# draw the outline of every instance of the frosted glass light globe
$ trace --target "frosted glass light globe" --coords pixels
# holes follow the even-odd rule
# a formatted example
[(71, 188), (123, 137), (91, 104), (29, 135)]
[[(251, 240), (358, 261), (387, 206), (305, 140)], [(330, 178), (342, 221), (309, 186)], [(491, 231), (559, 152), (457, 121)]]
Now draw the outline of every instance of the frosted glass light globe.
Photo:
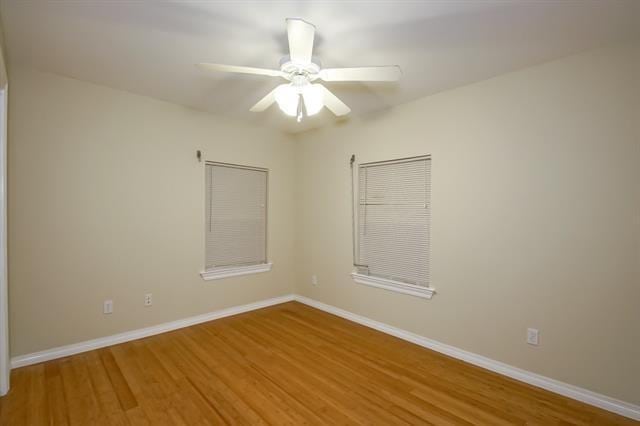
[(275, 94), (275, 99), (280, 109), (287, 115), (295, 117), (297, 115), (299, 102), (299, 94), (297, 89), (290, 84), (283, 84), (276, 89)]
[(316, 114), (321, 110), (324, 105), (324, 99), (322, 87), (318, 84), (314, 84), (312, 85), (308, 85), (303, 87), (302, 92), (303, 99), (307, 116), (310, 116)]

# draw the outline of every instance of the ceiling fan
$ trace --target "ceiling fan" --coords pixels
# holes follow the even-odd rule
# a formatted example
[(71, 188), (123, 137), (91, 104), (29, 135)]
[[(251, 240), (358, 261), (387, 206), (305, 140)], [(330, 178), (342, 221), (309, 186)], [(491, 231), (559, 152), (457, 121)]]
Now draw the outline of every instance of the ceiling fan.
[(301, 19), (295, 18), (287, 18), (286, 22), (290, 56), (282, 58), (279, 70), (230, 65), (202, 63), (196, 65), (205, 70), (249, 74), (253, 74), (284, 78), (290, 82), (279, 85), (253, 106), (249, 111), (256, 112), (261, 112), (265, 110), (275, 102), (286, 115), (296, 117), (299, 123), (304, 116), (310, 116), (316, 114), (325, 106), (337, 116), (342, 116), (347, 114), (351, 111), (349, 107), (324, 86), (313, 82), (319, 79), (327, 82), (382, 81), (397, 81), (402, 74), (399, 65), (349, 68), (321, 68), (319, 61), (312, 56), (315, 30), (315, 26)]

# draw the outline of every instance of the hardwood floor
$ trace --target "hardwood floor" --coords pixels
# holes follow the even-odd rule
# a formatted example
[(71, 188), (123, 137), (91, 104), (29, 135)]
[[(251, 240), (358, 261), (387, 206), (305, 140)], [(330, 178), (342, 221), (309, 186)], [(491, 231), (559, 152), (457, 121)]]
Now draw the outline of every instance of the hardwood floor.
[(42, 424), (107, 425), (292, 424), (428, 424), (445, 425), (472, 424), (503, 425), (507, 424), (618, 425), (639, 423), (495, 374), (295, 302), (292, 302), (135, 341), (19, 369), (12, 371), (12, 390), (0, 402), (0, 425)]

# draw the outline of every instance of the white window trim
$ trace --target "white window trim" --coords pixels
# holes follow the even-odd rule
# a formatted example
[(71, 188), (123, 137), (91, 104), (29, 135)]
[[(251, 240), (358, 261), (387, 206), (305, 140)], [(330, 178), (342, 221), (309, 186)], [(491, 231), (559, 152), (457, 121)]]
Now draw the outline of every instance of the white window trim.
[(200, 274), (203, 280), (214, 280), (237, 276), (266, 272), (270, 271), (272, 267), (272, 262), (254, 265), (236, 266), (214, 268), (201, 272)]
[(351, 275), (353, 279), (357, 283), (400, 293), (414, 296), (422, 298), (431, 299), (436, 290), (434, 288), (421, 286), (410, 284), (384, 278), (367, 275), (356, 272), (352, 272)]

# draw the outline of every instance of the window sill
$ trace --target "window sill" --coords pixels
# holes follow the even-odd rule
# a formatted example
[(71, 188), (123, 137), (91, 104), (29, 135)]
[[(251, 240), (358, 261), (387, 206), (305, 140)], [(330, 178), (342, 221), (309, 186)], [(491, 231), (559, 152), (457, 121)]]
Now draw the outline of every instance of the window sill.
[(414, 285), (400, 282), (383, 278), (366, 275), (353, 272), (352, 275), (353, 280), (357, 283), (388, 290), (400, 293), (414, 296), (429, 299), (431, 299), (435, 291), (433, 288)]
[(201, 277), (205, 280), (213, 280), (236, 276), (252, 274), (271, 271), (272, 263), (267, 263), (255, 265), (229, 267), (224, 267), (211, 269), (200, 273)]

